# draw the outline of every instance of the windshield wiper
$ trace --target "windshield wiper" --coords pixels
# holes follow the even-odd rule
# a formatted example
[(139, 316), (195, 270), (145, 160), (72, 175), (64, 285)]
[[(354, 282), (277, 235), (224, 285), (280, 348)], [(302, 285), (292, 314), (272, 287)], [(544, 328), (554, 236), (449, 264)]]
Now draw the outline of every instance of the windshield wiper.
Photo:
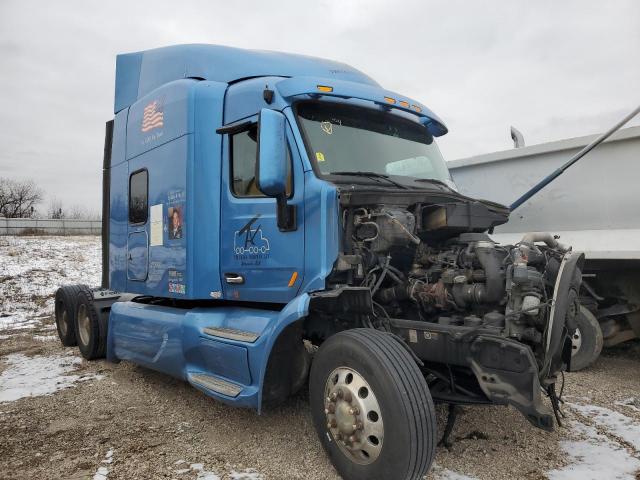
[(373, 179), (382, 179), (399, 188), (404, 189), (409, 189), (409, 187), (401, 184), (393, 180), (386, 175), (374, 172), (360, 171), (339, 171), (337, 172), (330, 172), (330, 175), (351, 176), (360, 176), (367, 177)]
[(415, 182), (431, 183), (435, 183), (442, 186), (446, 187), (449, 191), (451, 188), (446, 182), (436, 179), (420, 178), (418, 179), (414, 179)]

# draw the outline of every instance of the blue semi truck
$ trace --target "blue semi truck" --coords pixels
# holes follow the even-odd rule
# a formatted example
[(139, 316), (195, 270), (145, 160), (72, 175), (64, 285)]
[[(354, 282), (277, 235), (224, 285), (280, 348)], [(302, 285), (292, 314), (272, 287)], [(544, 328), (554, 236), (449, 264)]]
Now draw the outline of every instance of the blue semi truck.
[[(385, 89), (364, 73), (341, 63), (302, 56), (208, 45), (182, 45), (117, 56), (114, 116), (106, 125), (103, 178), (103, 286), (65, 285), (56, 292), (56, 322), (63, 345), (77, 345), (85, 358), (129, 361), (180, 378), (218, 401), (259, 410), (282, 401), (308, 384), (311, 411), (319, 439), (340, 474), (347, 479), (419, 479), (430, 469), (437, 443), (434, 401), (454, 405), (497, 404), (514, 406), (536, 427), (552, 430), (560, 406), (555, 384), (571, 363), (571, 334), (575, 331), (582, 257), (549, 234), (527, 234), (515, 245), (495, 245), (486, 232), (508, 220), (508, 207), (458, 194), (434, 139), (448, 132), (442, 120), (421, 103)], [(452, 409), (445, 437), (450, 433), (456, 410)]]

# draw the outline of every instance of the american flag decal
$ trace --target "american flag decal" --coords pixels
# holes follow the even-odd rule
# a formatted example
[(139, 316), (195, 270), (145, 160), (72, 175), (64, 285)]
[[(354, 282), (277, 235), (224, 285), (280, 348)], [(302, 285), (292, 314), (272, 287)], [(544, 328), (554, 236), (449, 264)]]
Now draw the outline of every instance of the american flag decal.
[(154, 101), (148, 104), (144, 109), (141, 131), (143, 132), (147, 132), (155, 128), (162, 127), (163, 125), (163, 106), (158, 100), (154, 100)]

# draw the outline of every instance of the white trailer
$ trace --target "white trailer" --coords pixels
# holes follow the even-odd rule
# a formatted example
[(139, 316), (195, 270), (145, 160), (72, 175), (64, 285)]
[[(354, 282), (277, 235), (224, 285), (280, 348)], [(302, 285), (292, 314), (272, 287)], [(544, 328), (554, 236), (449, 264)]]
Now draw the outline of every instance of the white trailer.
[[(602, 345), (611, 346), (640, 336), (640, 125), (620, 130), (516, 209), (507, 223), (494, 229), (493, 238), (500, 243), (516, 243), (525, 232), (557, 232), (561, 241), (586, 254), (586, 264), (581, 301), (592, 315), (576, 337), (574, 347), (576, 353), (582, 348), (581, 363), (585, 366), (595, 360)], [(460, 191), (469, 196), (509, 205), (599, 136), (593, 135), (547, 143), (455, 160), (448, 162), (452, 176)]]

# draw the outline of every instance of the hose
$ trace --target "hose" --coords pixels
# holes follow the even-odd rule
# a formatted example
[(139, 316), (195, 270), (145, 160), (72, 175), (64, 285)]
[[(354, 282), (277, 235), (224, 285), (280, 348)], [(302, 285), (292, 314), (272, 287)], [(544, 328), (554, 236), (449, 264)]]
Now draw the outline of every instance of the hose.
[(557, 249), (564, 253), (571, 249), (565, 245), (558, 242), (556, 238), (550, 233), (546, 232), (532, 232), (525, 234), (522, 238), (521, 243), (532, 245), (536, 242), (544, 242), (548, 246), (553, 249)]

